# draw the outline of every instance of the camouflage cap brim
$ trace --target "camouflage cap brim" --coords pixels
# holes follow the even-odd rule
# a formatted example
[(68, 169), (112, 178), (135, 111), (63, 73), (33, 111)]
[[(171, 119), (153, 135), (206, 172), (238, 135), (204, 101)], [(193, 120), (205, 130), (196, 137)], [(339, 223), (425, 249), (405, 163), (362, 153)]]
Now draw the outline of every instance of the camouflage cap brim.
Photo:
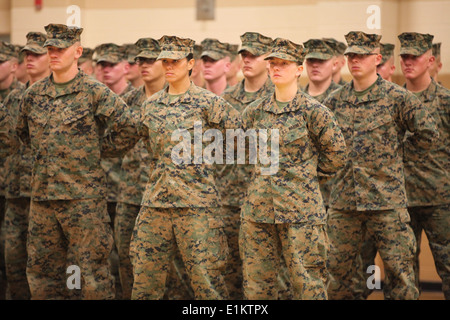
[(116, 64), (124, 60), (123, 57), (121, 57), (114, 55), (107, 55), (103, 56), (98, 56), (97, 60), (97, 63), (104, 62), (108, 62), (114, 64)]
[(425, 52), (429, 50), (428, 48), (424, 47), (401, 47), (400, 50), (400, 55), (407, 55), (420, 56), (424, 54)]
[(49, 39), (44, 43), (44, 47), (46, 47), (50, 46), (62, 49), (67, 48), (74, 44), (75, 42), (73, 41), (57, 39)]
[(30, 45), (26, 45), (23, 49), (22, 47), (21, 52), (29, 51), (40, 55), (45, 54), (47, 53), (47, 49), (36, 44), (28, 44)]
[(277, 58), (289, 61), (297, 62), (298, 60), (299, 59), (291, 55), (285, 53), (279, 52), (273, 52), (269, 54), (264, 60), (269, 60), (272, 58)]
[(344, 55), (346, 55), (351, 53), (356, 54), (367, 54), (371, 53), (374, 49), (374, 48), (362, 46), (350, 46), (345, 50)]
[(214, 51), (203, 51), (201, 55), (201, 58), (206, 56), (209, 57), (214, 60), (220, 60), (226, 57), (228, 55)]
[(320, 52), (309, 52), (305, 57), (305, 59), (312, 59), (327, 60), (331, 59), (334, 55), (332, 54), (328, 54)]
[(135, 57), (138, 58), (140, 57), (143, 58), (157, 59), (159, 55), (159, 52), (152, 51), (148, 50), (143, 50)]
[(189, 53), (190, 52), (178, 51), (160, 51), (162, 52), (158, 55), (157, 60), (164, 59), (168, 59), (179, 60), (187, 57)]
[(247, 51), (253, 55), (255, 56), (259, 56), (264, 54), (268, 51), (266, 51), (261, 48), (245, 46), (242, 46), (238, 53), (240, 54), (241, 53), (245, 51)]

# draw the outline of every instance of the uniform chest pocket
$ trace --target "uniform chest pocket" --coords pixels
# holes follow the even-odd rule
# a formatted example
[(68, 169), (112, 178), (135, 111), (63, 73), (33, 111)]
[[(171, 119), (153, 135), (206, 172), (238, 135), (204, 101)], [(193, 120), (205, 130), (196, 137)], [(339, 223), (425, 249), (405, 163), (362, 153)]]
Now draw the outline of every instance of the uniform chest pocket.
[(69, 125), (85, 117), (89, 114), (90, 114), (91, 108), (87, 105), (88, 106), (83, 106), (79, 105), (81, 106), (72, 106), (64, 109), (62, 117), (63, 117), (62, 121), (64, 125)]
[(384, 113), (379, 115), (367, 117), (363, 124), (364, 127), (361, 129), (364, 129), (368, 131), (372, 131), (383, 126), (390, 124), (393, 120), (392, 116), (387, 112)]
[(288, 156), (291, 160), (296, 161), (304, 161), (310, 159), (313, 155), (311, 140), (310, 139), (307, 128), (304, 125), (299, 127), (294, 127), (288, 128), (282, 135), (281, 148), (281, 156)]

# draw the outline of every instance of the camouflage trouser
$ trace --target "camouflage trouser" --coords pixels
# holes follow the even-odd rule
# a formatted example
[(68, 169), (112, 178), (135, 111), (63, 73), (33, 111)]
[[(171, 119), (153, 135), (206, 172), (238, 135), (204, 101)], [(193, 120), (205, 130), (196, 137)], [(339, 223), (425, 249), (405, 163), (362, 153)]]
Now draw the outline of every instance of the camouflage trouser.
[(6, 297), (7, 283), (5, 266), (4, 251), (4, 228), (5, 206), (5, 198), (4, 196), (0, 196), (0, 300), (5, 300)]
[(246, 220), (241, 221), (240, 243), (241, 255), (243, 262), (243, 284), (245, 299), (257, 300), (278, 299), (279, 289), (278, 274), (281, 266), (280, 261), (283, 254), (291, 282), (294, 299), (315, 300), (327, 299), (327, 293), (326, 288), (328, 275), (326, 266), (328, 242), (324, 224), (276, 224), (258, 223)]
[[(118, 250), (115, 243), (113, 243), (112, 251), (109, 257), (109, 262), (111, 266), (111, 271), (115, 281), (115, 299), (119, 300), (123, 299), (123, 292), (120, 278), (119, 261), (120, 260)], [(109, 215), (111, 228), (113, 232), (113, 236), (114, 238), (116, 213), (117, 202), (107, 201), (107, 211)]]
[(365, 229), (374, 242), (384, 264), (385, 272), (389, 279), (390, 292), (389, 299), (418, 299), (419, 293), (415, 283), (415, 278), (413, 270), (413, 257), (415, 250), (415, 238), (409, 223), (410, 219), (406, 209), (398, 209), (378, 211), (345, 211), (329, 209), (329, 214), (327, 230), (330, 241), (329, 264), (329, 269), (331, 281), (328, 289), (329, 299), (357, 299), (353, 282), (356, 276), (358, 264), (357, 260), (360, 253)]
[(5, 257), (8, 286), (11, 299), (16, 300), (28, 300), (31, 296), (26, 274), (27, 258), (27, 243), (28, 223), (30, 204), (30, 197), (24, 197), (22, 198), (6, 199), (5, 228)]
[(407, 208), (411, 217), (411, 225), (417, 240), (417, 251), (414, 260), (414, 270), (417, 278), (416, 284), (419, 285), (419, 257), (422, 232), (424, 230), (428, 239), (430, 248), (434, 259), (437, 272), (442, 280), (442, 289), (446, 300), (450, 300), (450, 239), (449, 235), (450, 231), (450, 204), (444, 204), (446, 205), (421, 207), (413, 207)]
[(239, 300), (243, 299), (242, 284), (242, 263), (239, 252), (239, 241), (240, 219), (240, 207), (224, 206), (222, 209), (223, 215), (223, 219), (225, 223), (225, 232), (230, 252), (229, 258), (227, 262), (225, 278), (229, 294), (231, 300)]
[(190, 284), (190, 280), (188, 275), (180, 252), (177, 246), (172, 262), (169, 266), (169, 270), (166, 283), (166, 288), (163, 300), (193, 300), (195, 296)]
[(75, 200), (31, 201), (29, 221), (28, 239), (27, 248), (28, 252), (27, 273), (32, 299), (64, 299), (69, 297), (67, 283), (68, 277), (66, 259), (69, 250), (72, 258), (80, 269), (81, 277), (81, 290), (83, 299), (114, 299), (114, 281), (108, 260), (113, 244), (112, 232), (106, 206), (106, 199), (82, 199)]
[(178, 247), (193, 289), (196, 299), (228, 299), (228, 293), (223, 276), (228, 255), (228, 247), (224, 230), (224, 224), (220, 214), (220, 208), (160, 208), (142, 207), (137, 219), (130, 248), (130, 255), (134, 271), (134, 281), (132, 295), (132, 299), (163, 299), (171, 262)]
[(119, 271), (122, 290), (122, 298), (126, 300), (131, 299), (131, 295), (133, 284), (133, 270), (129, 256), (130, 244), (132, 234), (136, 218), (140, 210), (140, 206), (121, 202), (117, 202), (116, 213), (114, 224), (114, 232), (115, 246), (116, 246), (119, 259)]

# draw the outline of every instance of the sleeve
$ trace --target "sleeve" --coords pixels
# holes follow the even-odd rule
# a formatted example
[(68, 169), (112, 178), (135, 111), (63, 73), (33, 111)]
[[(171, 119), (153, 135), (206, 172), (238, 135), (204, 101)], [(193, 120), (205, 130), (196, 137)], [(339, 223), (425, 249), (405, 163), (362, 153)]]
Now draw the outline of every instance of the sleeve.
[(347, 154), (345, 140), (334, 114), (326, 107), (322, 105), (318, 105), (312, 109), (308, 123), (310, 132), (313, 139), (317, 145), (319, 152), (318, 171), (321, 176), (332, 176), (334, 173), (345, 165), (347, 158)]
[(102, 157), (117, 157), (122, 156), (132, 148), (133, 148), (139, 139), (137, 117), (131, 108), (117, 95), (108, 89), (104, 89), (97, 102), (96, 115), (105, 130), (102, 142)]
[(12, 126), (12, 120), (10, 116), (9, 112), (5, 105), (0, 104), (0, 156), (4, 157), (13, 152), (19, 146), (18, 139)]
[(407, 92), (399, 111), (400, 113), (399, 117), (401, 123), (399, 125), (404, 129), (410, 132), (404, 142), (406, 148), (415, 151), (413, 152), (423, 153), (427, 152), (437, 141), (439, 137), (436, 121), (426, 108), (414, 94)]
[(29, 133), (28, 120), (28, 116), (30, 109), (31, 104), (32, 106), (32, 99), (30, 96), (26, 91), (21, 101), (19, 107), (19, 113), (15, 130), (16, 130), (17, 135), (20, 139), (25, 145), (30, 145), (31, 141)]

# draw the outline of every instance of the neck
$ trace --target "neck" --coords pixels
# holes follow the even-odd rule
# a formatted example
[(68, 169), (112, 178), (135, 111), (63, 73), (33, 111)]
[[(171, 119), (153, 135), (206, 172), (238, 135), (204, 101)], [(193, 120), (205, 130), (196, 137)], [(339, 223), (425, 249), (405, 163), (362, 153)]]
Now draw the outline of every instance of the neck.
[(225, 89), (226, 89), (227, 85), (226, 77), (224, 76), (219, 78), (218, 78), (211, 81), (206, 81), (206, 89), (216, 94), (217, 95), (221, 95)]
[(368, 88), (377, 81), (378, 76), (375, 71), (375, 73), (371, 74), (371, 75), (364, 78), (356, 79), (354, 77), (353, 82), (353, 86), (356, 91), (363, 91)]
[(406, 89), (412, 92), (419, 92), (423, 91), (428, 88), (431, 82), (432, 82), (431, 78), (428, 73), (424, 73), (423, 75), (415, 79), (406, 79)]
[(292, 100), (296, 96), (298, 89), (297, 81), (293, 82), (284, 86), (275, 86), (275, 97), (277, 101), (284, 102), (288, 102)]
[(238, 76), (233, 76), (235, 77), (232, 77), (228, 79), (227, 78), (227, 82), (228, 86), (235, 86), (239, 81), (237, 77)]
[(50, 74), (50, 70), (46, 71), (46, 72), (39, 75), (34, 76), (30, 76), (29, 79), (29, 84), (31, 85), (40, 80), (44, 78), (49, 76)]
[(163, 77), (162, 77), (150, 82), (144, 82), (145, 92), (147, 97), (149, 97), (153, 95), (155, 93), (163, 89), (165, 84), (165, 78)]
[(113, 84), (107, 86), (113, 91), (113, 92), (119, 95), (123, 93), (126, 88), (128, 87), (128, 83), (126, 79), (127, 78), (122, 78), (121, 80)]
[(317, 96), (325, 92), (329, 87), (331, 85), (332, 79), (331, 77), (328, 78), (322, 81), (310, 81), (309, 83), (308, 90), (308, 94), (312, 96)]
[(336, 83), (339, 83), (341, 80), (341, 73), (339, 72), (337, 73), (332, 76), (332, 80)]
[(174, 95), (182, 94), (186, 92), (189, 88), (191, 84), (190, 79), (189, 77), (185, 77), (179, 81), (170, 83), (168, 93)]
[(9, 88), (12, 84), (14, 80), (14, 74), (10, 74), (6, 79), (1, 82), (0, 83), (0, 90), (4, 90)]
[(137, 78), (130, 81), (130, 82), (133, 87), (137, 88), (145, 84), (144, 83), (144, 82), (141, 77), (139, 77)]
[(76, 63), (75, 63), (67, 70), (61, 72), (55, 71), (53, 71), (53, 80), (57, 83), (65, 83), (75, 78), (79, 71)]
[(264, 85), (267, 80), (268, 76), (268, 74), (266, 73), (264, 73), (259, 76), (250, 78), (245, 78), (244, 85), (244, 90), (248, 92), (255, 92), (261, 89)]

